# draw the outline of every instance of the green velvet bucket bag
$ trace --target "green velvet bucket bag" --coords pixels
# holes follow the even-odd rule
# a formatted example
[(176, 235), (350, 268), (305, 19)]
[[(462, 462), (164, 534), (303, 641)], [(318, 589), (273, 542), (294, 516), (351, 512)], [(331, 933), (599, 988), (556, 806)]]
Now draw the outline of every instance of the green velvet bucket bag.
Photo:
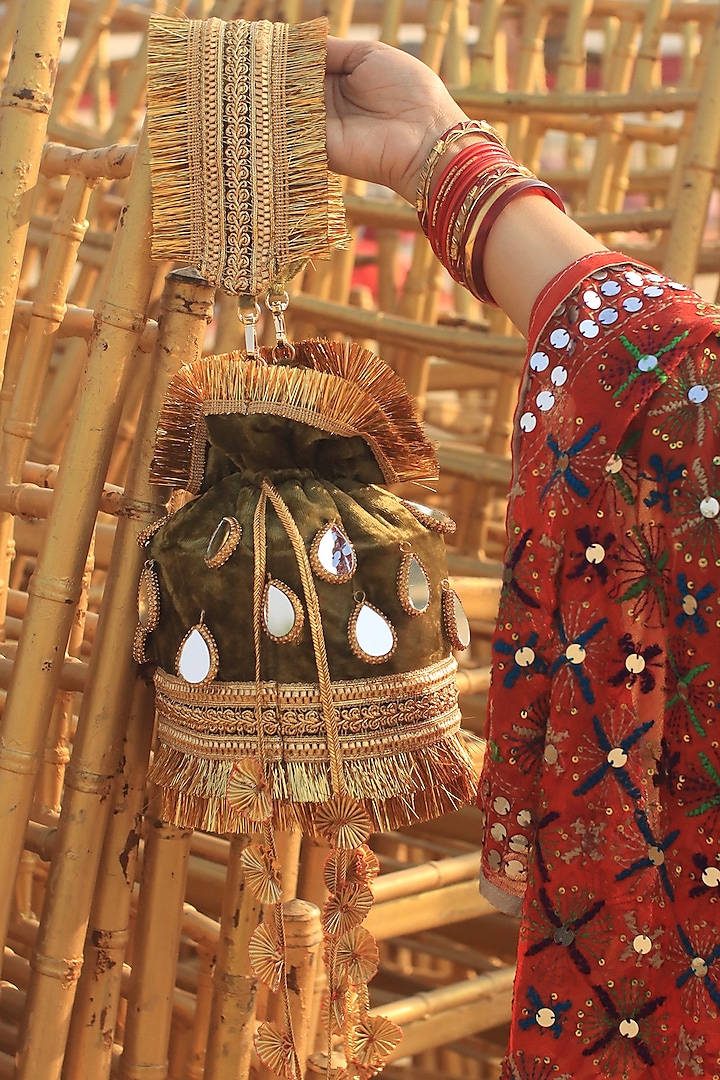
[(136, 659), (154, 663), (158, 718), (156, 751), (151, 777), (162, 791), (162, 815), (176, 824), (218, 832), (249, 832), (269, 817), (278, 828), (299, 826), (307, 833), (323, 832), (329, 803), (358, 811), (374, 830), (392, 829), (447, 812), (474, 797), (474, 774), (459, 728), (454, 651), (468, 644), (467, 619), (448, 581), (444, 537), (454, 526), (446, 515), (395, 496), (385, 484), (434, 476), (437, 464), (403, 384), (383, 362), (363, 348), (317, 340), (286, 347), (278, 364), (270, 350), (212, 356), (180, 370), (171, 383), (158, 427), (153, 480), (188, 490), (195, 498), (143, 536), (148, 556), (140, 583)]

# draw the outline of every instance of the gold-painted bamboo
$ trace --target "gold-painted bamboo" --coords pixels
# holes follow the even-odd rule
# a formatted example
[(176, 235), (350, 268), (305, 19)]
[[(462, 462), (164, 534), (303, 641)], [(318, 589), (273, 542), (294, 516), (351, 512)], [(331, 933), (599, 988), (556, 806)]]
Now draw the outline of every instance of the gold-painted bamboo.
[(698, 95), (695, 90), (677, 89), (671, 87), (632, 95), (612, 93), (584, 92), (561, 95), (539, 95), (531, 92), (511, 91), (498, 94), (478, 91), (471, 88), (452, 88), (453, 95), (460, 106), (471, 116), (503, 116), (508, 114), (526, 116), (544, 116), (555, 127), (555, 114), (597, 116), (619, 113), (630, 114), (654, 112), (667, 113), (694, 110), (698, 107)]
[(399, 32), (403, 14), (403, 0), (389, 0), (381, 6), (381, 21), (378, 35), (380, 40), (390, 45), (397, 46), (399, 42)]
[(376, 904), (381, 904), (401, 898), (424, 894), (454, 884), (477, 880), (480, 867), (480, 856), (478, 852), (472, 852), (468, 854), (446, 859), (433, 861), (392, 873), (381, 874), (374, 882), (372, 889)]
[(83, 30), (75, 54), (69, 64), (64, 67), (55, 93), (54, 118), (60, 121), (69, 119), (76, 110), (81, 96), (85, 90), (97, 53), (97, 43), (102, 30), (108, 26), (120, 0), (97, 0), (84, 19)]
[(469, 0), (455, 0), (451, 8), (449, 29), (443, 57), (443, 71), (449, 73), (444, 77), (456, 85), (464, 85), (468, 83), (470, 75), (470, 60), (466, 43), (469, 31), (470, 21), (470, 7)]
[[(637, 97), (653, 91), (659, 56), (660, 39), (670, 5), (670, 0), (649, 0), (646, 15), (643, 22), (641, 39), (628, 93), (628, 100), (633, 100)], [(612, 210), (619, 210), (624, 200), (632, 151), (632, 143), (627, 138), (617, 143), (612, 182), (607, 209)], [(693, 87), (690, 92), (698, 93)], [(682, 89), (676, 92), (683, 93)]]
[[(70, 690), (76, 693), (81, 692), (84, 688), (87, 671), (87, 663), (71, 658), (64, 661), (61, 669), (59, 685), (61, 690)], [(0, 660), (0, 687), (6, 690), (9, 686), (14, 672), (14, 661), (3, 656)], [(11, 650), (7, 643), (2, 647), (6, 653)]]
[(673, 222), (668, 239), (667, 253), (663, 265), (665, 272), (681, 280), (691, 283), (698, 257), (711, 194), (715, 183), (720, 144), (720, 125), (718, 121), (720, 102), (720, 24), (716, 24), (713, 31), (696, 121), (693, 131)]
[[(617, 232), (632, 231), (646, 232), (668, 227), (672, 220), (672, 210), (664, 208), (641, 208), (631, 211), (622, 211), (613, 213), (580, 211), (571, 215), (588, 232), (607, 231)], [(413, 209), (406, 204), (382, 199), (369, 198), (358, 200), (351, 196), (346, 199), (348, 218), (353, 221), (377, 228), (392, 228), (407, 231), (419, 231), (419, 224)], [(302, 301), (303, 293), (297, 298)]]
[(189, 1031), (188, 1050), (184, 1058), (184, 1067), (179, 1068), (178, 1075), (184, 1080), (203, 1080), (206, 1048), (209, 1029), (213, 987), (213, 977), (215, 962), (215, 948), (200, 944), (198, 948), (199, 964), (195, 1011), (192, 1027)]
[[(166, 492), (150, 485), (148, 478), (158, 415), (169, 381), (182, 362), (200, 355), (206, 325), (212, 315), (213, 290), (193, 273), (178, 272), (169, 276), (162, 302), (162, 328), (142, 409), (123, 498), (123, 510), (113, 546), (113, 557), (107, 578), (97, 644), (79, 722), (73, 761), (78, 757), (95, 775), (107, 774), (119, 754), (129, 702), (127, 696), (133, 685), (132, 637), (136, 622), (136, 584), (144, 555), (135, 540), (140, 525), (163, 515)], [(118, 978), (104, 968), (94, 942), (114, 942), (121, 951), (127, 937), (132, 878), (127, 871), (127, 862), (137, 840), (136, 816), (141, 812), (143, 793), (142, 780), (147, 764), (152, 726), (152, 711), (147, 687), (140, 681), (130, 716), (134, 730), (127, 733), (124, 757), (128, 777), (117, 790), (121, 804), (110, 817), (103, 862), (93, 909), (93, 923), (89, 934), (91, 970), (84, 1006), (76, 1003), (76, 1027), (85, 1023), (90, 1043), (83, 1053), (74, 1050), (79, 1062), (87, 1062), (86, 1078), (101, 1077), (110, 1064), (103, 1027), (93, 1023), (95, 995), (105, 992), (111, 1005), (110, 1015), (105, 1009), (106, 1023), (113, 1024), (119, 991)], [(82, 849), (89, 853), (77, 868), (87, 882), (94, 881), (102, 842), (103, 807), (95, 806), (92, 811), (99, 834)], [(90, 913), (90, 895), (72, 897), (77, 927)], [(73, 819), (91, 816), (73, 805), (72, 769), (66, 796)], [(82, 739), (86, 730), (94, 734), (94, 739)]]
[[(75, 266), (76, 256), (87, 227), (85, 215), (89, 198), (89, 189), (83, 177), (75, 176), (69, 181), (60, 211), (52, 229), (52, 236), (39, 281), (25, 340), (21, 368), (14, 374), (7, 366), (0, 399), (0, 423), (2, 427), (2, 440), (0, 444), (0, 486), (16, 483), (20, 478), (22, 466), (35, 428), (41, 393), (49, 364), (56, 330), (62, 321), (71, 277)], [(6, 511), (0, 514), (0, 622), (4, 617), (7, 598), (7, 585), (12, 557), (13, 520)]]
[(471, 52), (471, 62), (469, 84), (481, 90), (493, 89), (502, 91), (507, 89), (504, 68), (501, 74), (498, 70), (497, 55), (501, 34), (499, 25), (503, 0), (485, 0), (480, 11), (477, 41)]
[[(423, 235), (418, 235), (414, 241), (411, 263), (400, 293), (397, 310), (400, 317), (430, 323), (435, 321), (437, 298), (440, 276), (440, 267)], [(452, 6), (451, 0), (432, 0), (428, 7), (425, 23), (425, 36), (420, 53), (421, 60), (434, 71), (439, 72), (449, 31)], [(401, 346), (393, 349), (388, 357), (388, 361), (405, 383), (409, 392), (414, 398), (421, 416), (423, 411), (428, 367), (427, 355)]]
[[(65, 782), (65, 771), (70, 758), (71, 731), (73, 714), (76, 697), (72, 691), (58, 690), (45, 744), (43, 764), (37, 781), (33, 812), (43, 816), (49, 813), (59, 815)], [(67, 645), (67, 656), (79, 657), (84, 642), (90, 582), (94, 568), (94, 543), (91, 543), (81, 585), (81, 591)]]
[(9, 917), (12, 878), (19, 859), (37, 769), (60, 674), (60, 664), (70, 628), (112, 444), (112, 435), (118, 423), (130, 353), (145, 323), (145, 310), (153, 275), (149, 262), (150, 193), (147, 166), (147, 144), (144, 139), (133, 170), (132, 198), (112, 254), (112, 282), (96, 313), (97, 331), (89, 350), (86, 377), (60, 469), (45, 544), (29, 586), (30, 596), (23, 635), (16, 656), (14, 673), (0, 728), (3, 744), (0, 754), (0, 816), (5, 824), (0, 836), (0, 862), (6, 870), (0, 883), (0, 939), (4, 939)]
[[(596, 211), (607, 212), (610, 208), (613, 179), (617, 174), (615, 166), (621, 140), (625, 130), (624, 118), (618, 113), (604, 119), (599, 133), (585, 198), (585, 207)], [(611, 55), (607, 62), (607, 72), (604, 89), (625, 94), (629, 91), (640, 40), (633, 22), (622, 20), (618, 26)]]
[(23, 0), (19, 10), (19, 19), (6, 81), (0, 96), (0, 143), (3, 147), (3, 157), (0, 166), (0, 304), (0, 373), (3, 368), (25, 246), (33, 191), (38, 179), (42, 149), (45, 140), (60, 50), (70, 0)]
[(15, 31), (20, 11), (21, 0), (9, 0), (5, 7), (2, 20), (0, 24), (0, 86), (4, 83), (7, 73), (13, 46)]
[(443, 326), (420, 324), (411, 319), (335, 304), (300, 294), (293, 301), (294, 315), (299, 315), (308, 320), (318, 331), (330, 329), (353, 336), (377, 339), (380, 343), (412, 346), (438, 357), (448, 357), (457, 362), (501, 372), (522, 373), (525, 346), (521, 339), (500, 335), (492, 335), (461, 329), (450, 332)]
[[(285, 953), (287, 970), (294, 974), (288, 984), (289, 1003), (295, 1044), (301, 1069), (304, 1072), (315, 1034), (312, 1029), (314, 989), (319, 970), (323, 936), (318, 907), (306, 901), (294, 899), (283, 904), (283, 915), (286, 949)], [(267, 1015), (269, 1020), (282, 1023), (283, 1007), (280, 997), (276, 994)], [(258, 1070), (258, 1080), (272, 1080), (274, 1074), (262, 1064)]]
[[(418, 894), (413, 894), (375, 905), (368, 914), (365, 925), (379, 942), (399, 934), (407, 934), (439, 927), (467, 919), (473, 919), (494, 909), (479, 892), (476, 879), (444, 886), (424, 896), (422, 903), (418, 903)], [(476, 839), (480, 837), (479, 821)]]
[[(592, 9), (593, 0), (576, 0), (570, 6), (565, 17), (565, 27), (556, 76), (556, 84), (552, 96), (553, 100), (580, 92), (586, 78), (586, 56), (584, 36), (588, 17)], [(538, 171), (540, 164), (540, 153), (543, 141), (544, 132), (542, 124), (536, 122), (529, 125), (522, 153), (522, 160), (531, 170)], [(578, 143), (580, 136), (573, 132), (566, 141), (565, 156), (566, 165), (572, 168), (579, 168), (581, 153)]]
[(491, 1028), (509, 1019), (515, 970), (513, 966), (506, 966), (453, 985), (378, 1006), (370, 1013), (384, 1015), (403, 1028), (403, 1039), (388, 1057), (389, 1062), (419, 1053), (423, 1050), (438, 1045), (438, 1030), (443, 1031), (443, 1042), (450, 1042)]
[(327, 0), (323, 13), (328, 16), (330, 27), (330, 32), (335, 35), (341, 37), (346, 37), (353, 18), (354, 0)]
[(124, 746), (123, 767), (114, 786), (112, 811), (103, 845), (84, 951), (84, 962), (75, 997), (64, 1057), (64, 1075), (75, 1080), (101, 1080), (109, 1076), (115, 1026), (117, 1017), (124, 960), (128, 944), (128, 921), (141, 828), (142, 805), (145, 795), (145, 779), (153, 725), (154, 702), (149, 687), (139, 683), (129, 710), (127, 733)]
[[(0, 510), (13, 514), (39, 518), (47, 518), (51, 515), (56, 501), (53, 490), (25, 482), (6, 485), (0, 489)], [(98, 509), (105, 513), (115, 514), (119, 512), (123, 492), (115, 485), (104, 485), (98, 504)]]
[[(543, 48), (550, 16), (547, 6), (542, 0), (529, 0), (523, 15), (520, 39), (517, 51), (515, 82), (517, 89), (523, 96), (536, 98), (541, 102), (545, 96), (543, 92), (537, 93), (544, 89), (542, 77), (544, 66)], [(529, 116), (526, 109), (513, 116), (509, 110), (502, 109), (500, 118), (507, 121), (506, 136), (509, 149), (519, 159), (523, 159), (529, 124)], [(490, 93), (495, 100), (516, 96), (508, 92), (501, 94)]]
[(248, 953), (249, 941), (259, 922), (262, 911), (261, 905), (245, 885), (240, 855), (248, 841), (249, 837), (237, 836), (231, 840), (221, 919), (219, 944), (214, 976), (214, 988), (205, 1065), (205, 1080), (233, 1080), (247, 1075), (249, 1069), (258, 982), (250, 967)]
[(145, 818), (144, 835), (145, 843), (141, 886), (139, 894), (132, 965), (120, 1075), (124, 1080), (165, 1080), (166, 1074), (177, 956), (181, 930), (182, 909), (191, 833), (168, 825), (149, 815)]
[(127, 179), (130, 175), (137, 150), (136, 144), (122, 145), (117, 144), (93, 149), (88, 151), (69, 145), (49, 142), (44, 145), (40, 169), (42, 175), (48, 178), (79, 174), (89, 181), (93, 179)]

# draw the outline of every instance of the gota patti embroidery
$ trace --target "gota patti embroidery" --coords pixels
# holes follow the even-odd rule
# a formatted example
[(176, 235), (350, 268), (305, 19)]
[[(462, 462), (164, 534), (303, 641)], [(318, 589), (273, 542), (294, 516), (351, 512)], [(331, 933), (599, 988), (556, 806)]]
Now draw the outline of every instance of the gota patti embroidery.
[(720, 759), (717, 732), (720, 606), (720, 407), (716, 370), (720, 316), (695, 293), (646, 267), (606, 253), (581, 261), (550, 287), (536, 312), (514, 435), (514, 480), (508, 517), (509, 545), (496, 633), (488, 747), (478, 800), (486, 814), (481, 886), (498, 907), (522, 917), (512, 1030), (503, 1078), (709, 1076), (720, 1072)]
[(172, 19), (154, 14), (149, 23), (148, 110), (153, 196), (153, 258), (188, 260), (206, 280), (233, 294), (255, 296), (292, 277), (309, 258), (327, 258), (333, 247), (347, 243), (339, 179), (326, 171), (323, 83), (326, 21), (321, 19), (290, 25), (281, 22)]

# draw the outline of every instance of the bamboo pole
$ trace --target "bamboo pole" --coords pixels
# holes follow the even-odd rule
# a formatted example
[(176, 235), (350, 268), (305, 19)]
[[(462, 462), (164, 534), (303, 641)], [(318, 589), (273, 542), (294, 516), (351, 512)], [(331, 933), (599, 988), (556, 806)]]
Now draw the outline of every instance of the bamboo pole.
[[(477, 880), (472, 880), (450, 884), (429, 892), (420, 904), (416, 893), (373, 905), (364, 924), (379, 942), (400, 934), (405, 935), (446, 925), (466, 919), (478, 917), (494, 910), (487, 900), (478, 891)], [(481, 830), (478, 823), (478, 838)]]
[[(589, 232), (608, 231), (618, 232), (631, 231), (647, 232), (660, 228), (668, 228), (672, 219), (672, 210), (663, 208), (641, 209), (611, 213), (581, 212), (571, 214), (574, 220)], [(377, 228), (392, 228), (419, 232), (417, 217), (409, 206), (405, 204), (370, 198), (359, 200), (351, 196), (347, 200), (346, 207), (349, 220)], [(304, 294), (299, 294), (296, 301), (302, 302), (305, 298)]]
[(478, 39), (471, 52), (470, 85), (482, 90), (506, 90), (506, 71), (498, 72), (497, 55), (501, 34), (499, 27), (500, 15), (504, 0), (485, 0), (481, 9), (479, 18)]
[[(19, 480), (28, 445), (35, 429), (41, 395), (54, 343), (55, 333), (64, 317), (67, 294), (79, 247), (87, 229), (85, 218), (90, 191), (84, 179), (75, 175), (69, 181), (59, 214), (53, 224), (51, 241), (37, 288), (25, 341), (23, 361), (14, 387), (5, 380), (0, 398), (0, 422), (4, 431), (0, 448), (0, 487)], [(0, 514), (0, 623), (4, 618), (7, 601), (7, 584), (12, 556), (13, 519), (7, 512)]]
[[(315, 1033), (312, 1029), (314, 989), (320, 969), (320, 954), (323, 939), (319, 907), (306, 901), (292, 900), (283, 904), (283, 915), (286, 947), (285, 952), (287, 970), (290, 975), (288, 982), (288, 991), (295, 1044), (302, 1073), (304, 1071)], [(283, 1008), (280, 996), (276, 995), (271, 1001), (267, 1016), (269, 1020), (282, 1024)], [(258, 1080), (271, 1080), (274, 1075), (267, 1067), (260, 1065), (258, 1072)]]
[(9, 0), (5, 7), (2, 21), (0, 23), (0, 86), (5, 81), (10, 60), (16, 28), (20, 12), (21, 0)]
[(491, 1028), (509, 1020), (515, 971), (514, 966), (506, 966), (453, 985), (381, 1005), (371, 1010), (371, 1014), (383, 1015), (403, 1028), (403, 1039), (389, 1056), (388, 1062), (413, 1055), (438, 1045), (438, 1033), (442, 1032), (442, 1042), (451, 1042)]
[(0, 292), (0, 374), (3, 369), (26, 241), (33, 192), (37, 183), (43, 144), (45, 140), (59, 56), (70, 0), (23, 0), (19, 10), (20, 16), (6, 81), (0, 96), (0, 143), (4, 150), (0, 162)]
[(379, 39), (387, 44), (397, 46), (399, 42), (399, 31), (402, 20), (403, 8), (403, 4), (402, 0), (389, 0), (381, 6), (381, 21), (379, 33)]
[[(432, 324), (435, 320), (438, 288), (441, 268), (424, 236), (418, 235), (414, 242), (411, 264), (401, 290), (398, 307), (399, 316)], [(450, 21), (453, 7), (452, 0), (430, 0), (425, 25), (425, 36), (419, 58), (435, 72), (439, 72), (450, 28)], [(428, 357), (414, 350), (401, 347), (393, 350), (389, 357), (390, 364), (405, 382), (409, 392), (414, 398), (421, 416), (423, 411), (428, 369)]]
[[(35, 798), (35, 812), (42, 816), (49, 813), (60, 814), (66, 767), (70, 759), (71, 730), (75, 695), (72, 691), (59, 690), (56, 699), (45, 745), (43, 766), (39, 775)], [(94, 541), (90, 547), (81, 586), (81, 593), (68, 641), (67, 655), (78, 657), (82, 648), (86, 622), (90, 582), (94, 568)]]
[(669, 275), (691, 283), (698, 260), (708, 205), (715, 181), (720, 147), (720, 22), (714, 28), (696, 120), (691, 139), (681, 188), (668, 241), (667, 254), (662, 268)]
[[(92, 767), (98, 774), (118, 750), (128, 703), (123, 697), (132, 687), (131, 643), (136, 621), (136, 584), (143, 556), (135, 541), (138, 527), (164, 513), (163, 492), (148, 482), (157, 419), (169, 381), (182, 362), (200, 355), (206, 325), (212, 315), (213, 290), (192, 272), (179, 272), (169, 275), (162, 300), (161, 329), (135, 441), (123, 501), (123, 512), (115, 538), (111, 567), (105, 589), (100, 628), (81, 720), (87, 715), (87, 727), (96, 733)], [(112, 1028), (119, 990), (117, 978), (103, 969), (102, 957), (107, 953), (106, 942), (117, 942), (121, 950), (127, 938), (132, 877), (128, 872), (128, 860), (137, 840), (136, 818), (141, 811), (145, 771), (152, 727), (150, 700), (143, 684), (139, 684), (139, 699), (130, 713), (132, 730), (128, 732), (125, 751), (128, 790), (120, 789), (122, 814), (115, 809), (105, 843), (104, 868), (95, 897), (92, 928), (89, 939), (96, 952), (94, 965), (90, 965), (94, 985), (85, 988), (85, 1004), (77, 1006), (75, 1028), (86, 1026), (86, 1043), (71, 1052), (76, 1061), (84, 1063), (86, 1080), (97, 1080), (110, 1065), (102, 1024), (97, 1026), (93, 1001), (102, 981), (112, 1011), (105, 1018)], [(91, 849), (95, 862), (86, 859), (81, 869), (85, 878), (93, 881), (100, 853), (101, 835)], [(76, 920), (90, 907), (86, 896), (83, 903), (75, 899)], [(94, 816), (102, 820), (102, 809), (95, 808)]]
[(380, 875), (373, 884), (372, 889), (376, 905), (403, 898), (427, 894), (435, 890), (459, 883), (477, 880), (480, 868), (480, 852), (471, 852), (467, 854), (440, 860), (435, 860), (398, 871)]
[(214, 976), (214, 986), (205, 1069), (205, 1080), (236, 1080), (247, 1075), (249, 1069), (258, 982), (250, 968), (248, 953), (249, 941), (260, 920), (262, 909), (260, 904), (245, 885), (240, 856), (250, 837), (236, 836), (231, 839), (220, 929), (220, 937)]
[(153, 727), (154, 701), (151, 689), (143, 683), (138, 683), (129, 713), (122, 768), (115, 783), (112, 809), (103, 845), (84, 949), (83, 969), (78, 983), (66, 1045), (63, 1072), (64, 1080), (103, 1080), (110, 1075), (113, 1040), (118, 1013), (124, 959), (128, 947), (130, 910), (142, 821), (142, 806), (145, 795), (147, 766)]
[(195, 1013), (192, 1026), (185, 1068), (182, 1073), (183, 1080), (204, 1080), (206, 1047), (209, 1033), (213, 992), (213, 980), (215, 961), (215, 948), (203, 944), (198, 946), (199, 966)]
[(327, 0), (324, 12), (328, 17), (330, 26), (330, 32), (335, 35), (341, 37), (347, 37), (350, 26), (353, 18), (354, 0)]
[(376, 339), (381, 342), (409, 346), (425, 351), (437, 357), (451, 359), (457, 362), (501, 372), (521, 373), (524, 360), (525, 346), (522, 339), (501, 335), (491, 335), (458, 328), (450, 333), (447, 327), (418, 323), (411, 319), (337, 304), (300, 294), (293, 301), (294, 315), (304, 317), (319, 329), (327, 327), (349, 335)]
[(443, 61), (443, 72), (452, 72), (452, 81), (458, 85), (465, 85), (470, 79), (470, 60), (466, 43), (469, 30), (469, 0), (454, 0), (451, 10), (448, 36)]
[[(670, 0), (649, 0), (645, 18), (643, 22), (641, 38), (627, 99), (633, 100), (642, 95), (653, 92), (659, 56), (661, 36), (670, 6)], [(632, 142), (626, 138), (616, 144), (614, 171), (607, 209), (616, 210), (621, 208), (624, 200), (632, 151)], [(693, 88), (693, 92), (697, 95), (697, 90)], [(650, 118), (657, 121), (658, 117)]]
[(148, 816), (145, 820), (145, 842), (142, 879), (138, 903), (132, 972), (128, 996), (128, 1008), (123, 1051), (120, 1061), (121, 1080), (166, 1080), (168, 1064), (168, 1046), (172, 1017), (172, 1006), (182, 914), (182, 900), (185, 888), (191, 833)]
[[(619, 143), (625, 127), (622, 115), (609, 115), (603, 122), (603, 126), (598, 136), (593, 164), (588, 182), (585, 205), (588, 209), (606, 212), (610, 205), (612, 180)], [(617, 29), (617, 34), (608, 63), (609, 68), (605, 88), (610, 91), (628, 93), (639, 40), (636, 24), (627, 20), (622, 20)]]
[(48, 178), (78, 174), (82, 175), (88, 182), (93, 179), (127, 179), (130, 175), (137, 151), (136, 145), (112, 145), (89, 150), (83, 150), (74, 146), (49, 142), (44, 145), (40, 169), (42, 175)]
[(53, 118), (59, 121), (68, 121), (75, 113), (81, 96), (86, 87), (96, 56), (98, 39), (104, 28), (108, 27), (120, 0), (97, 0), (84, 19), (83, 30), (77, 49), (70, 63), (63, 69), (62, 76), (56, 91)]
[(527, 91), (510, 91), (503, 93), (477, 91), (472, 88), (451, 88), (457, 102), (469, 115), (479, 117), (511, 114), (515, 116), (544, 116), (554, 128), (556, 114), (596, 117), (614, 113), (629, 114), (653, 112), (670, 113), (697, 109), (699, 96), (695, 90), (668, 88), (631, 94), (585, 92), (569, 94), (543, 95)]
[(33, 788), (49, 718), (59, 682), (63, 650), (69, 634), (103, 481), (112, 447), (112, 437), (119, 418), (130, 352), (143, 328), (145, 308), (153, 276), (148, 256), (150, 212), (146, 141), (136, 161), (130, 203), (111, 257), (113, 271), (106, 294), (96, 313), (97, 333), (90, 347), (85, 380), (59, 475), (44, 548), (29, 586), (30, 599), (1, 726), (2, 746), (0, 753), (0, 863), (7, 871), (0, 882), (0, 941), (5, 939), (10, 907), (12, 878), (19, 859)]

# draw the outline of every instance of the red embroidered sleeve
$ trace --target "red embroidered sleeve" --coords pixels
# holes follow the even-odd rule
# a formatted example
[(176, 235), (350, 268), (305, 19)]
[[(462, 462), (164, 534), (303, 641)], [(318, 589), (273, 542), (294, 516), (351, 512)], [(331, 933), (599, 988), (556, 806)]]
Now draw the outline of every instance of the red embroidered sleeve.
[(646, 267), (604, 252), (569, 268), (546, 292), (534, 310), (531, 345), (515, 423), (513, 485), (508, 517), (509, 544), (494, 651), (487, 758), (478, 796), (486, 817), (481, 888), (502, 909), (523, 916), (507, 1078), (713, 1076), (720, 1068), (720, 760), (716, 719), (720, 662), (720, 379), (717, 366), (719, 314), (691, 291)]

